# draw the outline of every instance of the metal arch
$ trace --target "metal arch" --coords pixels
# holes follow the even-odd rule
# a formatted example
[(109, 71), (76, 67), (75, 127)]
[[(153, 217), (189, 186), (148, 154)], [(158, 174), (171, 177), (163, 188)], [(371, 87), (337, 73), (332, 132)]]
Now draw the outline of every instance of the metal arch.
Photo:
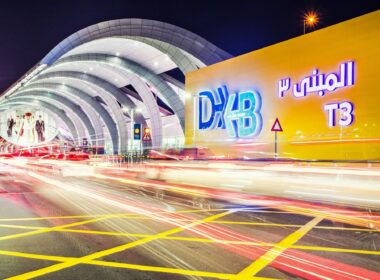
[[(91, 107), (95, 109), (96, 111), (101, 117), (106, 125), (112, 140), (114, 153), (117, 154), (119, 150), (120, 136), (120, 132), (125, 125), (124, 120), (122, 122), (114, 121), (114, 119), (110, 113), (91, 95), (73, 86), (68, 85), (64, 85), (64, 89), (62, 88), (63, 84), (55, 82), (44, 82), (40, 79), (32, 84), (28, 84), (24, 89), (26, 90), (31, 89), (35, 87), (43, 87), (50, 91), (60, 92), (61, 88), (64, 93), (80, 98), (89, 103)], [(120, 112), (119, 106), (114, 98), (111, 94), (109, 94), (103, 97), (106, 104), (109, 108), (117, 108), (114, 110), (114, 114)]]
[(30, 91), (21, 93), (19, 92), (15, 95), (8, 99), (9, 100), (20, 97), (28, 97), (37, 98), (37, 99), (41, 97), (45, 98), (50, 99), (63, 105), (69, 108), (73, 113), (77, 115), (77, 117), (83, 124), (87, 131), (93, 145), (97, 144), (96, 140), (97, 136), (93, 125), (87, 115), (83, 111), (81, 107), (73, 102), (69, 99), (53, 93), (47, 92), (43, 92), (36, 90)]
[(179, 119), (182, 128), (184, 131), (184, 105), (178, 95), (166, 82), (162, 77), (156, 75), (156, 74), (142, 66), (128, 59), (106, 54), (84, 54), (80, 55), (75, 55), (63, 58), (56, 62), (53, 66), (49, 67), (49, 70), (63, 63), (66, 63), (78, 61), (95, 61), (101, 63), (105, 63), (125, 69), (130, 71), (141, 79), (154, 86), (166, 99), (173, 110), (176, 114)]
[[(63, 120), (66, 124), (70, 131), (72, 135), (74, 140), (79, 138), (78, 136), (78, 132), (74, 124), (71, 119), (67, 116), (64, 110), (62, 110), (55, 106), (51, 104), (44, 101), (38, 100), (34, 100), (34, 104), (44, 108), (45, 109), (53, 113)], [(10, 102), (6, 101), (0, 104), (0, 107), (9, 105), (13, 104), (17, 104), (30, 105), (33, 100), (34, 99), (28, 98), (21, 98), (16, 101), (12, 101)]]
[(122, 38), (124, 38), (132, 40), (141, 42), (147, 44), (165, 54), (171, 59), (184, 74), (188, 72), (196, 70), (200, 67), (193, 61), (178, 48), (168, 43), (149, 38), (144, 37), (132, 36), (126, 36)]
[(74, 48), (87, 42), (97, 39), (109, 37), (132, 36), (144, 37), (168, 43), (176, 47), (185, 51), (198, 59), (207, 65), (213, 64), (217, 62), (231, 58), (232, 56), (201, 37), (189, 31), (174, 25), (158, 21), (143, 19), (138, 19), (122, 19), (107, 21), (89, 26), (71, 35), (62, 41), (54, 48), (42, 59), (41, 63), (51, 65), (63, 55)]
[[(86, 91), (76, 85), (70, 85), (70, 82), (65, 84), (66, 89), (71, 89), (75, 95), (79, 95), (80, 92), (81, 97), (89, 101), (91, 100), (93, 104), (98, 110), (108, 121), (109, 127), (111, 128), (116, 126), (116, 130), (111, 130), (111, 135), (113, 138), (113, 148), (114, 154), (120, 153), (120, 146), (123, 146), (122, 140), (125, 143), (126, 139), (122, 139), (123, 130), (125, 134), (126, 128), (124, 116), (117, 101), (112, 94), (105, 91), (99, 92), (94, 93), (93, 88), (93, 84), (87, 82), (88, 86), (93, 90), (89, 91), (89, 90)], [(26, 89), (29, 87), (46, 83), (49, 84), (57, 84), (63, 86), (59, 81), (62, 77), (56, 76), (58, 77), (49, 77), (42, 79), (40, 79), (33, 83), (27, 85)], [(95, 98), (100, 95), (106, 106), (104, 106)], [(66, 77), (67, 79), (71, 79), (75, 81), (81, 80), (78, 78)]]
[[(55, 64), (48, 68), (49, 73), (54, 73), (54, 67), (58, 66), (62, 63), (66, 63), (85, 62), (89, 61), (98, 63), (106, 63), (111, 66), (126, 71), (127, 74), (124, 73), (124, 78), (126, 78), (138, 92), (143, 101), (151, 120), (152, 132), (152, 145), (159, 148), (162, 144), (162, 140), (163, 132), (161, 116), (156, 100), (144, 80), (148, 80), (147, 82), (156, 86), (161, 86), (156, 82), (165, 83), (163, 86), (165, 89), (164, 96), (171, 101), (169, 105), (174, 104), (179, 104), (179, 112), (184, 111), (183, 104), (178, 103), (181, 101), (176, 93), (165, 82), (161, 77), (157, 77), (157, 79), (151, 79), (156, 75), (153, 73), (148, 73), (148, 70), (136, 64), (125, 59), (115, 61), (111, 60), (118, 57), (106, 55), (100, 54), (94, 62), (92, 55), (88, 60), (88, 55), (82, 55), (76, 56), (74, 60), (67, 59), (65, 58), (56, 62)], [(137, 121), (145, 125), (145, 120), (137, 119)], [(140, 74), (140, 75), (131, 67), (136, 67)], [(171, 94), (167, 94), (171, 91)]]
[[(97, 87), (102, 89), (104, 93), (108, 94), (108, 97), (112, 97), (112, 100), (117, 100), (124, 106), (131, 108), (135, 108), (135, 104), (131, 101), (129, 97), (122, 92), (116, 87), (112, 84), (96, 76), (79, 72), (71, 71), (56, 71), (58, 72), (43, 73), (34, 78), (29, 84), (33, 84), (43, 79), (54, 78), (70, 78), (89, 83), (94, 85)], [(115, 116), (116, 121), (123, 125), (119, 125), (120, 147), (118, 150), (122, 153), (125, 153), (127, 148), (127, 132), (124, 117), (122, 110), (118, 104), (117, 106), (117, 102), (112, 102), (109, 98), (105, 98), (112, 107), (111, 108)], [(141, 114), (136, 113), (136, 120), (141, 123), (146, 124), (145, 120)], [(103, 97), (105, 97), (105, 94), (98, 93)]]
[[(30, 99), (30, 103), (31, 102), (35, 100), (38, 101), (42, 101), (51, 106), (54, 104), (56, 104), (55, 106), (59, 108), (60, 106), (64, 110), (67, 116), (71, 119), (75, 126), (78, 133), (78, 137), (75, 142), (78, 144), (80, 144), (82, 138), (87, 138), (86, 130), (84, 125), (81, 120), (78, 116), (74, 111), (74, 110), (67, 106), (50, 98), (48, 98), (40, 96), (36, 97), (32, 96), (24, 96), (20, 97), (16, 96), (14, 97), (6, 99), (11, 101), (15, 100), (16, 102), (17, 100), (26, 98)], [(59, 105), (56, 103), (60, 103)]]
[[(91, 74), (74, 71), (57, 71), (45, 73), (43, 71), (37, 76), (32, 79), (30, 83), (31, 84), (35, 83), (38, 80), (49, 78), (57, 78), (61, 77), (66, 78), (72, 78), (80, 81), (84, 81), (94, 85), (100, 88), (105, 92), (109, 94), (115, 99), (123, 106), (131, 108), (135, 108), (136, 106), (132, 100), (124, 93), (118, 88), (111, 83), (97, 76)], [(145, 124), (145, 119), (140, 113), (136, 113), (135, 117), (137, 121), (141, 122)], [(47, 70), (53, 69), (50, 66)], [(30, 85), (28, 84), (26, 87)]]
[(82, 106), (84, 110), (89, 112), (89, 116), (91, 120), (94, 120), (95, 129), (101, 128), (100, 120), (99, 120), (97, 115), (99, 115), (106, 127), (111, 138), (112, 143), (113, 147), (117, 149), (119, 141), (119, 134), (117, 125), (114, 121), (112, 117), (106, 109), (100, 104), (90, 95), (83, 91), (69, 85), (63, 85), (59, 83), (38, 82), (33, 84), (29, 85), (22, 90), (18, 91), (17, 93), (25, 92), (36, 89), (40, 91), (51, 92), (76, 99), (81, 101), (85, 106)]

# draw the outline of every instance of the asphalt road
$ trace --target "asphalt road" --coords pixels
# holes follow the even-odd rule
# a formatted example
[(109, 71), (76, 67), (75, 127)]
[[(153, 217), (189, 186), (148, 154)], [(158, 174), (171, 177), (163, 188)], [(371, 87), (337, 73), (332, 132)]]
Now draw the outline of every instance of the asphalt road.
[(379, 213), (356, 209), (332, 208), (321, 206), (316, 211), (304, 206), (290, 212), (285, 202), (278, 207), (271, 205), (246, 206), (211, 200), (205, 205), (194, 203), (194, 198), (173, 192), (164, 196), (144, 186), (92, 177), (63, 176), (53, 172), (30, 171), (0, 164), (0, 279), (228, 279), (380, 279), (380, 231), (375, 227), (361, 227), (351, 220), (366, 221), (370, 224), (380, 225)]

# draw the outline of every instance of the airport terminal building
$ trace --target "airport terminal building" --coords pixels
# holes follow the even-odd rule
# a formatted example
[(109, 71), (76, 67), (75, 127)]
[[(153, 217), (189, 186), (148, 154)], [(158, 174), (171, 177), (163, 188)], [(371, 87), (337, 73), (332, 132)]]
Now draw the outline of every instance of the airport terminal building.
[(380, 134), (378, 82), (380, 59), (380, 10), (372, 13), (291, 39), (235, 58), (194, 33), (167, 23), (142, 19), (122, 19), (99, 23), (80, 30), (62, 41), (0, 97), (1, 122), (1, 135), (7, 142), (22, 146), (35, 145), (53, 141), (74, 145), (103, 146), (107, 154), (122, 154), (142, 146), (144, 128), (149, 128), (150, 133), (143, 145), (157, 149), (175, 147), (196, 147), (209, 149), (214, 157), (255, 159), (276, 157), (305, 160), (380, 160)]
[[(131, 141), (135, 123), (141, 125), (141, 132), (145, 128), (149, 128), (150, 134), (147, 145), (154, 148), (179, 147), (184, 146), (185, 112), (184, 75), (188, 72), (231, 58), (229, 54), (192, 32), (167, 23), (142, 19), (122, 19), (98, 23), (78, 31), (62, 41), (0, 97), (1, 123), (1, 136), (10, 143), (23, 146), (39, 144), (37, 131), (29, 132), (40, 117), (44, 119), (46, 136), (45, 141), (55, 139), (62, 143), (73, 145), (82, 145), (85, 140), (89, 145), (105, 147), (105, 152), (111, 154), (122, 154), (140, 147), (139, 139)], [(21, 136), (22, 125), (26, 124)]]

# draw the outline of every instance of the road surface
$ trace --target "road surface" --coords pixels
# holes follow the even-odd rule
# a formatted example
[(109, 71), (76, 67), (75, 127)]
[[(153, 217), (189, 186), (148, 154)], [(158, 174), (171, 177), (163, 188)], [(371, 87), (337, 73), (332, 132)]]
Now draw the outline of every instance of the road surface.
[(157, 191), (157, 184), (165, 184), (161, 181), (133, 179), (114, 180), (110, 174), (95, 172), (89, 176), (66, 175), (53, 169), (49, 171), (36, 168), (19, 167), (1, 163), (0, 170), (0, 279), (231, 279), (380, 279), (380, 213), (374, 210), (347, 208), (304, 202), (295, 203), (286, 199), (279, 198), (275, 203), (264, 198), (260, 203), (245, 205), (218, 198), (194, 199), (193, 193), (187, 193), (180, 189), (173, 189), (169, 192)]

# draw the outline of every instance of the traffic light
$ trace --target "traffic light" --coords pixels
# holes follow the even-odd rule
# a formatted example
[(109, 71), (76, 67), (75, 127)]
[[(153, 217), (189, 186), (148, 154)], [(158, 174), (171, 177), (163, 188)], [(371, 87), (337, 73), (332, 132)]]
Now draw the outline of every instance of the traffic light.
[(134, 140), (141, 140), (141, 124), (135, 123), (134, 126)]

